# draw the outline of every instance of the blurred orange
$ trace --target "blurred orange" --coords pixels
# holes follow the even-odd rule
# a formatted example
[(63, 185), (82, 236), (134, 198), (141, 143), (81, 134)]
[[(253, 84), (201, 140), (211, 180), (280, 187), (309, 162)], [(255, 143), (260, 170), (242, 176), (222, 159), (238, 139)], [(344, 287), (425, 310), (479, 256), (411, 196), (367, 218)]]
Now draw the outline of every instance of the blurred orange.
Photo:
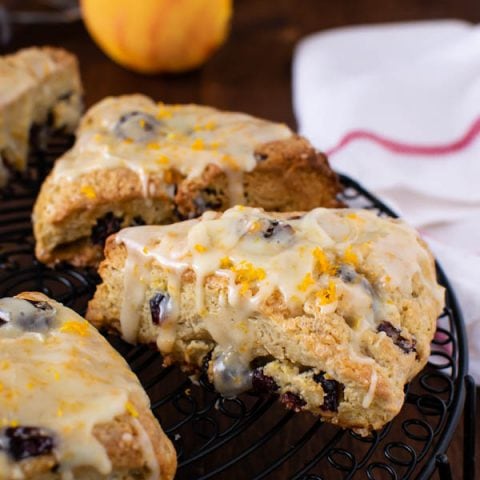
[(129, 69), (143, 73), (178, 72), (192, 69), (203, 64), (224, 41), (229, 29), (229, 22), (232, 11), (232, 0), (80, 0), (82, 15), (88, 30), (95, 41), (110, 58)]

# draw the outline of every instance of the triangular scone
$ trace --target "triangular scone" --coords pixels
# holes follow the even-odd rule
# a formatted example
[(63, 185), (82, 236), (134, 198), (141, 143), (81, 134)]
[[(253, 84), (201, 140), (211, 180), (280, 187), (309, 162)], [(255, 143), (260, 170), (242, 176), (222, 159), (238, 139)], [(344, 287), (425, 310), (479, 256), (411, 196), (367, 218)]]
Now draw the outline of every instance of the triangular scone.
[(306, 210), (319, 206), (329, 207), (340, 206), (336, 199), (340, 185), (325, 156), (317, 152), (307, 140), (296, 135), (285, 125), (262, 120), (245, 114), (221, 111), (200, 105), (161, 105), (140, 94), (105, 99), (90, 109), (82, 120), (74, 147), (56, 162), (54, 169), (43, 185), (35, 206), (33, 215), (37, 259), (50, 264), (65, 260), (76, 265), (95, 265), (103, 257), (103, 245), (107, 236), (125, 226), (145, 224), (165, 224), (197, 216), (207, 210), (223, 210), (238, 203), (279, 211)]
[(72, 134), (79, 121), (82, 109), (82, 90), (77, 61), (75, 56), (62, 49), (49, 47), (32, 47), (21, 50), (14, 54), (0, 57), (0, 187), (7, 180), (5, 164), (16, 170), (23, 171), (26, 166), (30, 135), (32, 128), (45, 126), (53, 130), (61, 130)]
[(305, 214), (275, 214), (244, 207), (237, 207), (222, 213), (207, 212), (201, 218), (167, 226), (134, 227), (123, 230), (108, 240), (105, 259), (98, 270), (103, 280), (89, 305), (87, 318), (96, 325), (118, 331), (128, 342), (155, 342), (167, 363), (178, 362), (190, 370), (206, 369), (217, 390), (228, 396), (252, 389), (279, 393), (281, 401), (294, 410), (310, 411), (333, 423), (365, 433), (380, 428), (398, 413), (403, 403), (405, 385), (427, 362), (437, 317), (443, 308), (443, 288), (437, 284), (433, 259), (427, 247), (414, 230), (398, 220), (381, 218), (366, 210), (336, 209), (317, 209)]
[(149, 409), (149, 400), (136, 377), (122, 358), (91, 325), (73, 311), (39, 293), (27, 292), (12, 298), (0, 298), (0, 480), (33, 479), (59, 480), (68, 478), (74, 480), (156, 480), (173, 479), (176, 467), (176, 452)]

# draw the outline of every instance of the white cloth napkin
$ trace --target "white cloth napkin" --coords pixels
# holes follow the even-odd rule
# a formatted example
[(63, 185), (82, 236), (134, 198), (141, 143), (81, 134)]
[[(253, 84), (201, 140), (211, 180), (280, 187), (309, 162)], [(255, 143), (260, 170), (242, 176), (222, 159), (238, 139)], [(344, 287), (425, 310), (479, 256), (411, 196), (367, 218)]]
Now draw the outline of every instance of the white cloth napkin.
[(432, 248), (452, 283), (465, 317), (470, 349), (470, 370), (480, 383), (480, 27), (457, 21), (437, 21), (347, 28), (319, 33), (306, 38), (297, 47), (294, 58), (293, 77), (293, 100), (300, 133), (309, 138), (317, 148), (327, 152), (334, 168), (355, 178), (381, 198), (421, 232)]

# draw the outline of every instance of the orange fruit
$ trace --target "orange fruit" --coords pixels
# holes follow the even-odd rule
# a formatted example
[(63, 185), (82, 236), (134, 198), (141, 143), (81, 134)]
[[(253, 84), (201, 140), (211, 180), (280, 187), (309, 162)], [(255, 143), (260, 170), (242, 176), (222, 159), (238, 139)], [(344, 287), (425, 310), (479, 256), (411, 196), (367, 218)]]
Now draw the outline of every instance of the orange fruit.
[(88, 31), (96, 42), (109, 57), (125, 67), (141, 73), (176, 72), (189, 70), (202, 65), (224, 41), (227, 36), (232, 9), (232, 0), (81, 0), (82, 15)]

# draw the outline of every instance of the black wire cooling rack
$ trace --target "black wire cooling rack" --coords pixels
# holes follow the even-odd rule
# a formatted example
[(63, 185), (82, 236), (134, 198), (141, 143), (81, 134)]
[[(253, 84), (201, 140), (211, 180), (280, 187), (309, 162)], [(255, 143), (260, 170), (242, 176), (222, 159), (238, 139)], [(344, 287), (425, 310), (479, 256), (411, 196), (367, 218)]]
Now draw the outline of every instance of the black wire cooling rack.
[[(177, 449), (179, 465), (176, 479), (279, 479), (312, 480), (361, 479), (377, 480), (426, 479), (437, 469), (440, 480), (452, 479), (448, 457), (445, 452), (465, 406), (464, 480), (474, 479), (475, 395), (473, 380), (467, 375), (467, 343), (461, 315), (452, 290), (442, 270), (438, 266), (438, 279), (447, 289), (447, 305), (440, 318), (429, 364), (406, 389), (405, 404), (400, 414), (383, 429), (365, 438), (321, 422), (309, 414), (296, 414), (285, 410), (274, 397), (245, 394), (235, 399), (225, 399), (215, 393), (207, 383), (194, 384), (175, 367), (163, 368), (160, 354), (145, 347), (132, 347), (115, 338), (110, 339), (138, 375), (152, 401), (152, 409)], [(0, 297), (13, 295), (26, 290), (41, 291), (83, 314), (99, 280), (95, 272), (62, 266), (52, 270), (37, 262), (33, 255), (34, 242), (30, 222), (31, 209), (40, 183), (55, 158), (69, 146), (69, 139), (58, 138), (49, 142), (47, 150), (37, 149), (32, 153), (29, 170), (24, 176), (15, 178), (0, 196)], [(342, 176), (341, 180), (345, 188), (342, 199), (351, 206), (374, 209), (381, 215), (396, 216), (385, 205), (350, 178)]]

